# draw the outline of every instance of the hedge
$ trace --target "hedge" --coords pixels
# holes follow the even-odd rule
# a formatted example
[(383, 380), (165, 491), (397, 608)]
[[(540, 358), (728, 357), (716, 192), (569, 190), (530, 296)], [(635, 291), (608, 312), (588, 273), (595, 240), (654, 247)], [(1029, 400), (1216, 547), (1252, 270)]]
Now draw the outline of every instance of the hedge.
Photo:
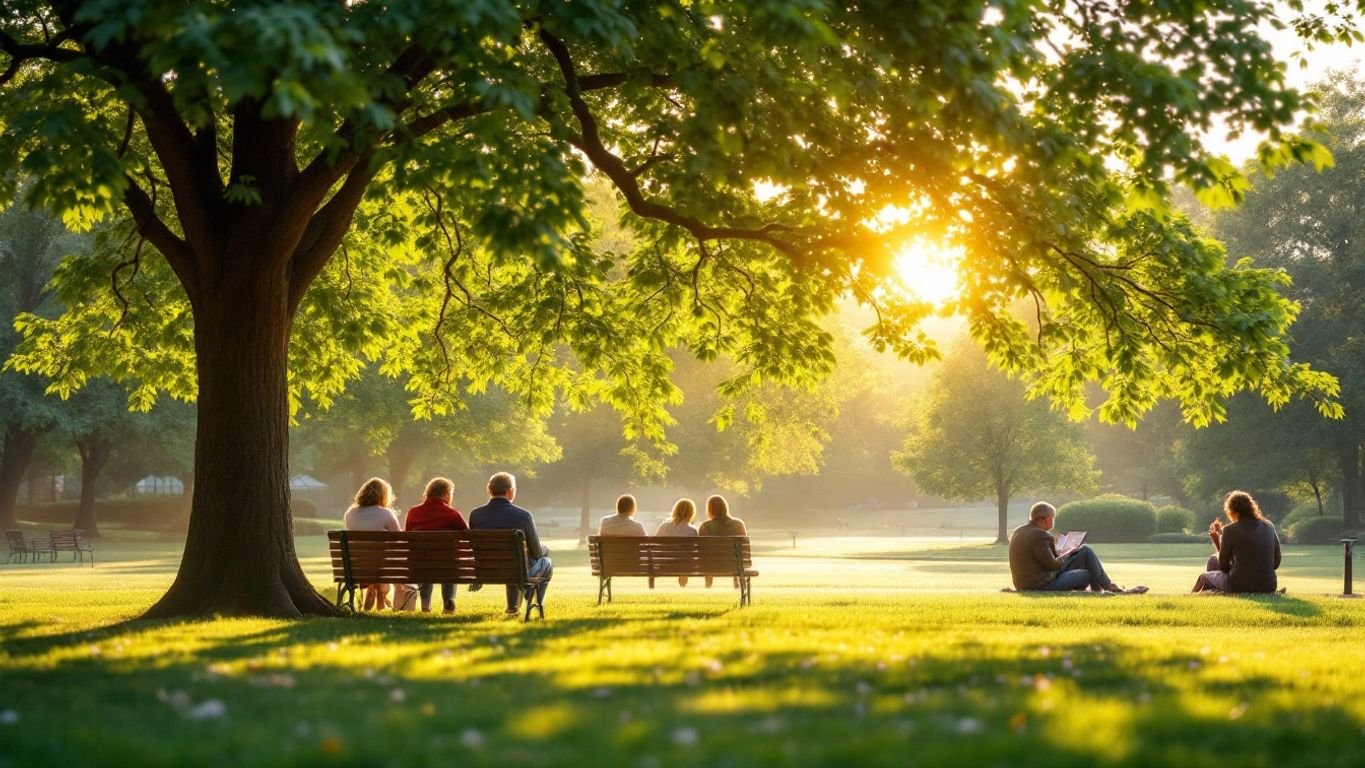
[(1175, 505), (1169, 505), (1155, 509), (1157, 534), (1192, 532), (1195, 527), (1195, 512)]
[(1341, 515), (1328, 512), (1324, 515), (1320, 513), (1316, 501), (1300, 503), (1276, 525), (1280, 528), (1287, 531), (1302, 521), (1324, 517), (1341, 519)]
[(332, 530), (340, 530), (345, 526), (341, 519), (294, 517), (294, 532), (296, 536), (303, 535), (323, 535)]
[[(189, 513), (188, 500), (180, 496), (157, 496), (151, 497), (124, 499), (100, 499), (96, 501), (96, 524), (115, 524), (130, 530), (137, 530), (185, 533), (188, 529)], [(64, 501), (54, 503), (31, 505), (21, 505), (17, 511), (19, 520), (54, 525), (71, 526), (75, 521), (79, 506), (79, 501)], [(308, 500), (298, 499), (291, 501), (291, 513), (297, 519), (313, 519), (317, 513), (316, 506)], [(330, 529), (341, 527), (338, 523)]]
[[(101, 499), (96, 501), (96, 518), (98, 523), (112, 523), (121, 524), (130, 529), (157, 530), (163, 529), (168, 523), (185, 515), (188, 507), (187, 500), (180, 496), (158, 496), (152, 497), (125, 499)], [(19, 519), (35, 522), (70, 525), (75, 521), (79, 506), (79, 501), (64, 501), (55, 503), (32, 505), (21, 505), (17, 511)]]
[(1343, 519), (1339, 517), (1315, 517), (1298, 521), (1287, 532), (1290, 538), (1294, 543), (1305, 544), (1337, 544), (1346, 532)]
[(1156, 533), (1146, 539), (1150, 543), (1208, 543), (1207, 534), (1202, 535), (1177, 532)]
[(1127, 542), (1143, 542), (1156, 533), (1156, 515), (1154, 506), (1147, 502), (1118, 495), (1109, 494), (1090, 499), (1065, 504), (1058, 510), (1055, 528), (1058, 532), (1079, 530), (1088, 532), (1087, 542), (1104, 543)]

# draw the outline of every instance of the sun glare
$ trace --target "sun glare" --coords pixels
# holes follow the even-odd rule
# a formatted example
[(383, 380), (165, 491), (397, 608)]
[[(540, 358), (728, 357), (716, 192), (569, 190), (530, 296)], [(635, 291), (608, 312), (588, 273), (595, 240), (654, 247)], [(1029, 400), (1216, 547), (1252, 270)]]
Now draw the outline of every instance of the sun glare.
[(962, 250), (958, 248), (945, 248), (934, 242), (916, 238), (901, 249), (894, 261), (900, 287), (917, 299), (941, 306), (959, 296), (960, 284), (957, 268), (962, 258)]

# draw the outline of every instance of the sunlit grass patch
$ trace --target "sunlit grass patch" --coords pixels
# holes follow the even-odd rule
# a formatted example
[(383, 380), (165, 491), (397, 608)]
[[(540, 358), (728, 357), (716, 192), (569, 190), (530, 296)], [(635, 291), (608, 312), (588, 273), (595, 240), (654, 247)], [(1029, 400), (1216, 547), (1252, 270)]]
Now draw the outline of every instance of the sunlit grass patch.
[[(131, 621), (169, 582), (179, 553), (171, 545), (102, 545), (108, 567), (12, 566), (0, 571), (0, 765), (582, 765), (1010, 765), (1353, 765), (1365, 742), (1365, 683), (1352, 664), (1365, 614), (1360, 603), (1326, 596), (1337, 557), (1331, 550), (1291, 550), (1286, 560), (1286, 597), (1205, 598), (1179, 593), (1202, 557), (1202, 548), (1106, 547), (1114, 568), (1153, 581), (1157, 594), (1106, 598), (1002, 594), (1002, 550), (978, 545), (923, 548), (882, 539), (885, 557), (870, 557), (869, 542), (826, 542), (817, 556), (775, 548), (760, 557), (755, 606), (741, 610), (733, 588), (621, 581), (614, 603), (600, 607), (582, 556), (560, 541), (546, 621), (527, 624), (500, 618), (501, 590), (459, 594), (456, 617), (387, 614), (349, 620), (224, 619), (161, 623)], [(325, 564), (309, 556), (309, 570), (325, 588)], [(966, 566), (950, 573), (931, 570), (942, 565)]]

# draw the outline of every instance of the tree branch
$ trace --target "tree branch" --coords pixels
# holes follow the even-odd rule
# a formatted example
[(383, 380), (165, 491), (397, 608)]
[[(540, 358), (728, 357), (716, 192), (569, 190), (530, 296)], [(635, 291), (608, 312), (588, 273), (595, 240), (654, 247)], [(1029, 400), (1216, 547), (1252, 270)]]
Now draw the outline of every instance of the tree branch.
[(123, 202), (132, 215), (139, 235), (155, 246), (164, 256), (191, 297), (197, 289), (195, 263), (192, 250), (186, 242), (169, 229), (156, 213), (154, 200), (130, 177), (125, 177), (127, 182)]
[(17, 74), (25, 63), (35, 60), (45, 60), (60, 63), (72, 62), (85, 57), (82, 53), (73, 49), (60, 47), (60, 43), (70, 38), (68, 33), (64, 32), (52, 38), (43, 44), (28, 44), (22, 43), (8, 33), (0, 30), (0, 49), (12, 57), (10, 64), (0, 76), (0, 85), (8, 84)]
[(631, 209), (638, 215), (681, 227), (699, 241), (726, 239), (750, 240), (765, 243), (794, 258), (806, 257), (807, 248), (776, 236), (779, 231), (792, 231), (790, 227), (773, 224), (758, 228), (728, 227), (713, 227), (698, 219), (646, 198), (635, 177), (622, 159), (607, 148), (602, 140), (596, 118), (582, 97), (584, 90), (565, 42), (541, 29), (540, 38), (555, 59), (563, 75), (570, 106), (581, 130), (569, 140), (586, 155), (596, 168), (605, 174), (622, 193)]
[(371, 166), (372, 153), (366, 153), (356, 161), (339, 190), (310, 219), (294, 252), (290, 270), (289, 306), (291, 312), (297, 307), (303, 295), (342, 241), (351, 224), (354, 213), (378, 169)]

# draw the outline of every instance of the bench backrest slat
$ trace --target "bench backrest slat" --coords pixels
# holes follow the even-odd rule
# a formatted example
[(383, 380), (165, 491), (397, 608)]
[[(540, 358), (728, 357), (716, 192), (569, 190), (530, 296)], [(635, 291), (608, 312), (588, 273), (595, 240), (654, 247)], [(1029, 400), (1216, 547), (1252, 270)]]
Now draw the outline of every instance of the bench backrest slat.
[(716, 576), (739, 575), (752, 567), (750, 543), (747, 536), (689, 537), (593, 537), (589, 538), (590, 561), (593, 575), (602, 576), (662, 576), (681, 575), (694, 576), (711, 575)]
[(516, 530), (482, 530), (478, 531), (429, 531), (409, 532), (329, 531), (329, 545), (335, 582), (351, 584), (384, 583), (526, 583), (528, 570), (524, 533)]

